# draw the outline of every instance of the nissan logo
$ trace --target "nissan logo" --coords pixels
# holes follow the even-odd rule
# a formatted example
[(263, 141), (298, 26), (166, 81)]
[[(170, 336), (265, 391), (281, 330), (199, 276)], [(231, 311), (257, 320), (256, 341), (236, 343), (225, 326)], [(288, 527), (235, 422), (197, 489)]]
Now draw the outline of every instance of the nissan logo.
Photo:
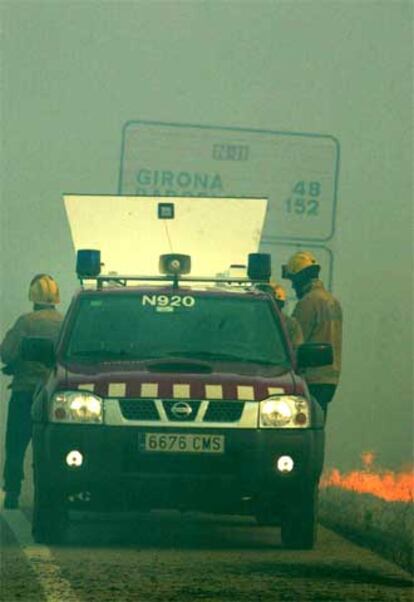
[(171, 407), (171, 411), (173, 415), (177, 418), (188, 418), (192, 413), (192, 407), (186, 402), (181, 401), (176, 403)]

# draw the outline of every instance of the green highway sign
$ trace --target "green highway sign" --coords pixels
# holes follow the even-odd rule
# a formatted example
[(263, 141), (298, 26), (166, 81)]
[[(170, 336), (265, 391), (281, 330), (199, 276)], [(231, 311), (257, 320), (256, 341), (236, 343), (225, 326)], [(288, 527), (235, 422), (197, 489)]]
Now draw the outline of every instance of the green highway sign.
[(334, 235), (339, 163), (339, 143), (334, 137), (327, 135), (176, 124), (136, 121), (131, 121), (124, 126), (119, 183), (119, 195), (159, 196), (246, 197), (265, 197), (270, 199), (262, 241), (288, 240), (301, 242), (312, 241), (327, 241)]

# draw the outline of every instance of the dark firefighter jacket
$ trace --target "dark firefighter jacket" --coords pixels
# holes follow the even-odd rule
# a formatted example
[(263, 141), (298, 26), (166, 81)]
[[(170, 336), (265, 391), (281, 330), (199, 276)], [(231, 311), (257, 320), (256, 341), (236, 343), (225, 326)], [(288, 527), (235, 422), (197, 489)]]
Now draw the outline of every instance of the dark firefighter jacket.
[(8, 370), (7, 373), (13, 373), (13, 379), (11, 387), (14, 391), (34, 391), (39, 381), (44, 381), (48, 375), (49, 369), (41, 363), (23, 361), (21, 357), (21, 345), (23, 338), (29, 336), (50, 338), (56, 343), (63, 317), (53, 306), (45, 306), (40, 309), (36, 309), (32, 312), (19, 317), (13, 326), (7, 333), (3, 341), (0, 346), (0, 357), (2, 362), (7, 365)]

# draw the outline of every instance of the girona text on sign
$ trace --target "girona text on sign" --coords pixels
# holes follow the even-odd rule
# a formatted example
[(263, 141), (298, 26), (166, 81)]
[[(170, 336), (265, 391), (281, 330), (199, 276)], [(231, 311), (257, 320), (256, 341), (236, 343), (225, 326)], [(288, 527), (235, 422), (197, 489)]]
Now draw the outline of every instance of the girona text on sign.
[(223, 192), (223, 183), (220, 174), (214, 173), (193, 172), (164, 170), (155, 170), (144, 168), (140, 168), (136, 175), (136, 187), (135, 191), (136, 195), (149, 196), (222, 196)]

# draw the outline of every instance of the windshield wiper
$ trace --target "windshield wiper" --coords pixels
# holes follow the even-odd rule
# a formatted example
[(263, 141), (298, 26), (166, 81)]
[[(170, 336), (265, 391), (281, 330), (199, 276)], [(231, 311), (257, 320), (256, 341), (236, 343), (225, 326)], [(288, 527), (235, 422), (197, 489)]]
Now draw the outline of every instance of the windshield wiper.
[(67, 357), (72, 358), (108, 358), (112, 359), (117, 358), (128, 358), (137, 359), (137, 356), (128, 352), (124, 350), (114, 350), (96, 349), (94, 350), (87, 350), (75, 352), (72, 353)]
[(245, 363), (253, 363), (265, 365), (279, 365), (275, 362), (272, 362), (266, 359), (258, 358), (248, 358), (235, 355), (231, 354), (211, 352), (207, 351), (176, 351), (174, 352), (169, 352), (167, 355), (177, 357), (184, 357), (196, 359), (204, 359), (230, 361)]

